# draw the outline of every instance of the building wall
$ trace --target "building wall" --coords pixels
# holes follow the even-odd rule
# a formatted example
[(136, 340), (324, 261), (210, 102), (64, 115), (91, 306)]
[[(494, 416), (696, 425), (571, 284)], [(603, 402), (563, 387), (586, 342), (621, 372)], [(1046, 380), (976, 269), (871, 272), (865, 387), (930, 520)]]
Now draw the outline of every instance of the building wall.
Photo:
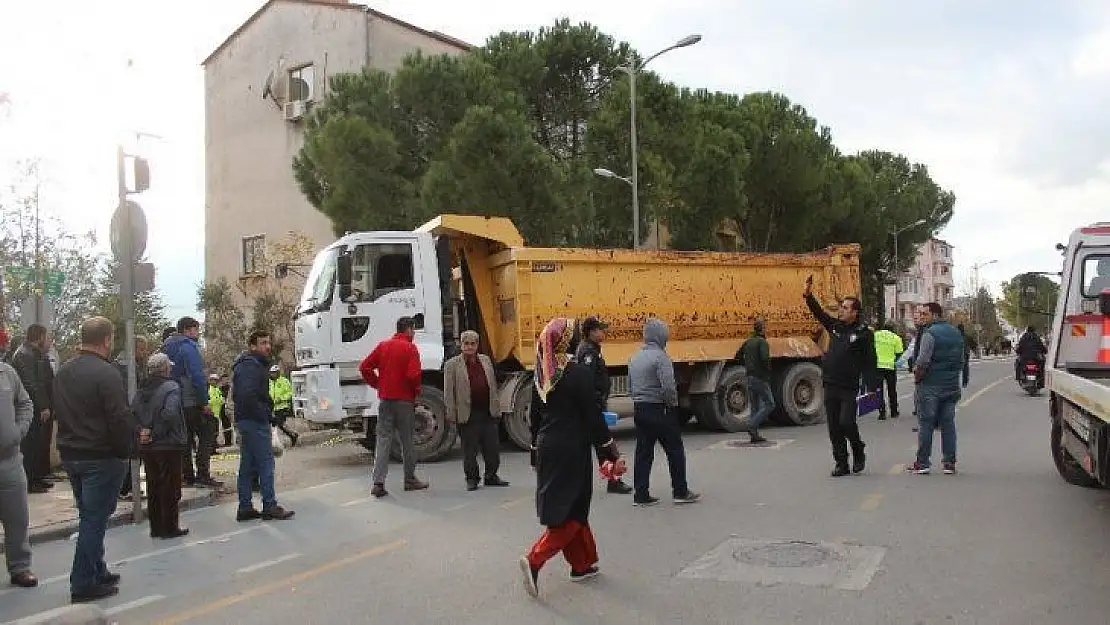
[(954, 247), (942, 240), (934, 238), (923, 244), (913, 265), (900, 278), (897, 293), (898, 311), (895, 307), (896, 293), (894, 285), (887, 285), (885, 292), (886, 315), (888, 319), (909, 323), (915, 306), (934, 301), (945, 307), (949, 307), (954, 296), (953, 260), (954, 256)]
[[(366, 65), (391, 71), (397, 69), (406, 55), (420, 49), (430, 54), (457, 53), (462, 48), (397, 23), (355, 5), (283, 1), (271, 3), (210, 57), (205, 65), (206, 158), (205, 231), (205, 281), (227, 278), (233, 284), (243, 276), (243, 238), (264, 235), (269, 243), (286, 238), (291, 231), (310, 237), (317, 250), (335, 239), (329, 220), (307, 202), (293, 178), (291, 161), (303, 144), (303, 122), (287, 122), (279, 106), (262, 96), (269, 73), (282, 80), (290, 70), (311, 62), (314, 72), (312, 86), (315, 100), (322, 100), (328, 75), (358, 71)], [(291, 283), (301, 280), (292, 273), (287, 280)], [(287, 285), (299, 290), (299, 284)]]

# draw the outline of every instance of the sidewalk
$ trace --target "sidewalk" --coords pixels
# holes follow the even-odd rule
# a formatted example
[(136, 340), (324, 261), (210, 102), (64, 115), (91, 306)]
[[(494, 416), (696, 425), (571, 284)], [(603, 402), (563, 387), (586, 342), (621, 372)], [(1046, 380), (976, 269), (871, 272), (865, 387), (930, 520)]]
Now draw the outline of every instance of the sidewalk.
[[(49, 493), (29, 495), (30, 529), (30, 539), (33, 545), (49, 541), (65, 539), (77, 531), (78, 515), (68, 481), (64, 480), (56, 483)], [(216, 504), (219, 494), (215, 489), (186, 487), (182, 491), (181, 510), (187, 510)], [(123, 525), (131, 522), (132, 503), (121, 501), (109, 523), (110, 527)], [(144, 500), (144, 523), (145, 521), (145, 498)], [(4, 534), (0, 528), (0, 538)], [(0, 553), (3, 546), (0, 540)]]

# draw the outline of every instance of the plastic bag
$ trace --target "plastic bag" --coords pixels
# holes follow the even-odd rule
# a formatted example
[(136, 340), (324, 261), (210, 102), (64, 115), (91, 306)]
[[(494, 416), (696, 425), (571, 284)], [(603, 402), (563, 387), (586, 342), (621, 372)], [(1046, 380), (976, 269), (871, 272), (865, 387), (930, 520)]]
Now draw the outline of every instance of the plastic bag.
[(272, 452), (275, 457), (279, 457), (283, 455), (285, 446), (278, 429), (271, 427), (271, 442)]

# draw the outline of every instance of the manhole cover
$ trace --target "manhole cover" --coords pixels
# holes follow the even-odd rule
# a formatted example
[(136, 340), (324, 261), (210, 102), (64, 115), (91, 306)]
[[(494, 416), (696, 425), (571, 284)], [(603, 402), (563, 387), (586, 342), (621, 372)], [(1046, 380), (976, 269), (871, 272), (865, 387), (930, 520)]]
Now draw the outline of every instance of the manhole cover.
[(838, 560), (839, 556), (836, 552), (816, 544), (804, 542), (786, 542), (760, 545), (739, 546), (733, 552), (733, 558), (739, 562), (757, 566), (779, 568), (814, 567), (825, 563), (831, 560)]

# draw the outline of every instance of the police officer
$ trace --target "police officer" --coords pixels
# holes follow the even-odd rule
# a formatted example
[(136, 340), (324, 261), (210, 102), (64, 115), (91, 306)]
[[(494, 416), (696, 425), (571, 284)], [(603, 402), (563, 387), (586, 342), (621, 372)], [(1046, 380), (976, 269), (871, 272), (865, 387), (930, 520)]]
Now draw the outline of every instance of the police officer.
[[(583, 338), (576, 351), (576, 360), (590, 369), (594, 376), (595, 388), (602, 410), (606, 410), (610, 389), (610, 382), (606, 364), (601, 354), (601, 344), (605, 339), (605, 335), (608, 325), (594, 315), (585, 319), (582, 325), (582, 334)], [(607, 490), (609, 493), (628, 494), (632, 492), (632, 488), (618, 478), (608, 482)]]

